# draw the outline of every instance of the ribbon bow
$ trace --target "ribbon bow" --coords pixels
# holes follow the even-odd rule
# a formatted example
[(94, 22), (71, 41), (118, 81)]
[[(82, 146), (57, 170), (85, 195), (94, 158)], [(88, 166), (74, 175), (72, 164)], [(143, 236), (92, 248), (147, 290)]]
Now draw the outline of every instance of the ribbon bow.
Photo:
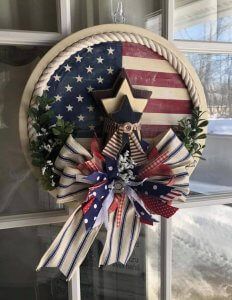
[(105, 126), (108, 132), (113, 132), (113, 133), (103, 150), (103, 155), (116, 159), (120, 152), (126, 144), (129, 145), (130, 153), (132, 159), (137, 163), (143, 163), (146, 159), (145, 149), (147, 144), (139, 139), (141, 139), (140, 134), (140, 130), (141, 126), (140, 123), (134, 123), (126, 122), (122, 124), (119, 124), (107, 118)]
[(140, 165), (133, 165), (129, 155), (120, 155), (118, 159), (103, 156), (98, 142), (95, 138), (91, 144), (91, 153), (70, 136), (63, 147), (55, 163), (55, 167), (60, 174), (60, 182), (57, 191), (57, 201), (61, 203), (75, 201), (77, 207), (69, 218), (56, 238), (41, 260), (37, 269), (44, 267), (58, 267), (69, 280), (72, 276), (76, 268), (80, 266), (88, 252), (103, 223), (107, 226), (107, 233), (104, 247), (99, 261), (99, 265), (107, 265), (117, 262), (125, 263), (129, 260), (140, 232), (141, 223), (153, 224), (156, 220), (152, 216), (156, 214), (168, 218), (178, 210), (171, 205), (172, 201), (178, 199), (184, 200), (189, 191), (189, 177), (186, 168), (193, 160), (190, 154), (171, 129), (166, 133), (158, 137), (146, 158), (146, 162)]

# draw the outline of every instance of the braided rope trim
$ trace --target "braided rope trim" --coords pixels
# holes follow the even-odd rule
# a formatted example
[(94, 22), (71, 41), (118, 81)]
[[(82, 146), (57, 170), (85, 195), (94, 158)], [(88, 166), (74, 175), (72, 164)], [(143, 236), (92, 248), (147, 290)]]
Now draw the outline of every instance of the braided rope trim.
[[(157, 42), (145, 37), (138, 34), (122, 32), (105, 32), (107, 33), (96, 34), (78, 41), (71, 45), (66, 48), (57, 55), (47, 66), (39, 78), (34, 88), (33, 95), (29, 106), (33, 106), (34, 102), (33, 100), (37, 96), (41, 96), (50, 78), (57, 68), (64, 63), (64, 61), (77, 52), (82, 50), (90, 46), (106, 42), (127, 42), (136, 43), (147, 47), (161, 56), (165, 58), (182, 78), (185, 84), (188, 91), (194, 107), (199, 107), (200, 101), (198, 93), (193, 80), (187, 68), (186, 67), (173, 52)], [(28, 118), (28, 133), (29, 139), (33, 139), (35, 131), (31, 124), (31, 120), (32, 119)]]
[(63, 51), (58, 54), (48, 65), (40, 77), (34, 89), (33, 96), (42, 95), (43, 90), (49, 80), (51, 76), (58, 67), (67, 59), (78, 51), (80, 51), (87, 47), (106, 42), (128, 42), (137, 43), (145, 46), (149, 48), (163, 57), (168, 61), (182, 78), (186, 86), (194, 106), (195, 107), (199, 107), (199, 96), (197, 91), (193, 80), (189, 72), (186, 67), (176, 56), (171, 50), (148, 38), (133, 33), (117, 32), (108, 32), (106, 33), (98, 34), (88, 37), (77, 42), (68, 47)]

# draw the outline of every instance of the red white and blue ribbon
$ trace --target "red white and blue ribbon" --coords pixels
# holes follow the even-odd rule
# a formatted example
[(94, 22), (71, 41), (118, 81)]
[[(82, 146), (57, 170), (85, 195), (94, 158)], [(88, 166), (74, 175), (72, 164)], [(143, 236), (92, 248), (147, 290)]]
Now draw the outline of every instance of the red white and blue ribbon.
[[(126, 263), (131, 256), (140, 231), (141, 223), (152, 224), (156, 221), (154, 215), (160, 215), (169, 219), (178, 209), (172, 206), (172, 201), (179, 199), (184, 200), (189, 192), (189, 176), (186, 168), (193, 160), (190, 154), (171, 129), (156, 139), (147, 156), (146, 163), (135, 165), (128, 174), (132, 177), (126, 179), (127, 173), (122, 175), (119, 158), (103, 156), (101, 147), (97, 140), (93, 139), (90, 152), (70, 136), (63, 147), (55, 163), (56, 168), (60, 175), (60, 183), (58, 188), (57, 198), (59, 203), (75, 201), (76, 209), (68, 219), (58, 235), (39, 263), (38, 268), (47, 267), (58, 267), (65, 276), (70, 280), (76, 268), (81, 265), (102, 225), (104, 224), (107, 230), (105, 244), (99, 261), (99, 265), (107, 265), (117, 262)], [(127, 164), (125, 157), (120, 159)]]
[(109, 128), (113, 128), (114, 131), (112, 135), (103, 150), (103, 155), (116, 159), (121, 150), (126, 143), (128, 143), (130, 151), (131, 158), (133, 159), (135, 163), (143, 163), (146, 159), (146, 154), (141, 143), (140, 138), (140, 133), (141, 125), (138, 123), (132, 124), (128, 122), (123, 124), (118, 124), (108, 119), (106, 119), (105, 127)]

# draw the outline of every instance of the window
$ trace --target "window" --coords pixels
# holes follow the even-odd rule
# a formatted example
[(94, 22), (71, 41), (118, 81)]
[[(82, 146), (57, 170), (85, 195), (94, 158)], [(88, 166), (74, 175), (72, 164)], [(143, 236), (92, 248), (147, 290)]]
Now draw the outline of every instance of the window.
[(1, 183), (1, 194), (0, 215), (30, 212), (34, 212), (55, 209), (56, 205), (53, 199), (39, 187), (26, 162), (20, 146), (20, 142), (18, 130), (19, 117), (19, 108), (22, 93), (27, 80), (36, 64), (43, 55), (50, 48), (38, 46), (16, 46), (2, 45), (0, 48), (0, 88), (1, 92), (0, 101), (0, 132), (1, 146), (0, 155), (5, 158), (1, 162), (1, 173), (0, 177)]
[[(98, 260), (103, 246), (104, 236), (102, 231), (95, 241), (83, 264), (80, 269), (81, 297), (82, 300), (95, 299), (158, 299), (160, 292), (160, 269), (159, 265), (160, 261), (160, 254), (158, 250), (160, 245), (160, 226), (155, 226), (151, 228), (144, 228), (141, 232), (133, 254), (129, 261), (125, 267), (120, 264), (115, 264), (102, 269), (98, 267)], [(150, 239), (151, 235), (154, 239)]]
[[(56, 2), (52, 0), (43, 0), (39, 1), (33, 0), (24, 0), (23, 2), (19, 0), (12, 0), (8, 1), (1, 1), (0, 22), (0, 28), (3, 29), (24, 30), (43, 31), (49, 31), (54, 32), (58, 31), (57, 23), (57, 19)], [(25, 13), (27, 10), (29, 13)]]
[(202, 0), (199, 1), (195, 0), (175, 0), (175, 10), (174, 23), (175, 27), (174, 32), (174, 38), (178, 40), (208, 41), (228, 42), (232, 42), (232, 23), (231, 19), (232, 15), (232, 5), (231, 1), (217, 0), (210, 1)]
[(47, 273), (45, 269), (39, 273), (35, 273), (35, 266), (43, 253), (61, 228), (61, 226), (44, 225), (43, 226), (16, 228), (12, 229), (0, 230), (1, 247), (0, 254), (2, 258), (0, 262), (1, 269), (0, 274), (0, 299), (55, 299), (66, 300), (68, 296), (68, 285), (65, 278), (61, 273), (54, 269), (50, 269)]
[(175, 6), (174, 13), (172, 18), (174, 26), (171, 39), (175, 40), (178, 47), (187, 52), (187, 56), (197, 71), (205, 89), (210, 115), (209, 134), (214, 134), (231, 135), (232, 130), (231, 111), (231, 64), (231, 47), (230, 43), (232, 38), (232, 1), (181, 1), (177, 0), (172, 4)]
[[(70, 300), (101, 299), (120, 300), (125, 299), (160, 300), (228, 299), (232, 297), (231, 286), (231, 258), (229, 250), (231, 246), (231, 229), (230, 212), (232, 200), (232, 188), (231, 179), (232, 165), (230, 157), (232, 142), (232, 97), (231, 93), (232, 47), (232, 2), (228, 0), (165, 0), (161, 1), (147, 0), (110, 0), (75, 0), (23, 1), (1, 1), (0, 22), (0, 126), (1, 149), (0, 202), (0, 238), (2, 242), (0, 250), (0, 300), (8, 299), (12, 300), (51, 299)], [(113, 19), (120, 21), (125, 19), (126, 23), (144, 27), (158, 34), (162, 34), (176, 45), (190, 60), (198, 73), (205, 89), (210, 114), (209, 135), (204, 156), (207, 160), (200, 162), (191, 179), (191, 194), (186, 203), (176, 203), (180, 210), (172, 220), (163, 219), (153, 228), (143, 229), (134, 254), (127, 267), (112, 266), (104, 270), (98, 268), (96, 259), (102, 247), (102, 237), (105, 232), (100, 233), (83, 264), (69, 285), (57, 270), (49, 269), (36, 273), (35, 268), (40, 257), (69, 215), (69, 211), (65, 207), (57, 206), (52, 198), (40, 188), (28, 167), (21, 151), (18, 133), (18, 110), (22, 92), (27, 79), (35, 65), (51, 46), (70, 33), (84, 28), (103, 23), (111, 23)]]
[(231, 274), (227, 273), (227, 264), (232, 261), (226, 249), (232, 234), (223, 239), (220, 230), (224, 227), (228, 229), (231, 225), (228, 219), (231, 207), (223, 205), (231, 202), (231, 195), (232, 185), (228, 177), (232, 170), (230, 163), (230, 150), (232, 143), (231, 94), (231, 43), (232, 24), (231, 11), (231, 1), (185, 1), (173, 0), (168, 3), (173, 9), (169, 11), (169, 40), (173, 41), (180, 50), (184, 52), (198, 73), (205, 91), (210, 118), (206, 148), (203, 155), (206, 160), (200, 162), (193, 174), (190, 183), (192, 194), (188, 202), (182, 205), (183, 209), (176, 214), (173, 219), (172, 253), (169, 252), (169, 259), (172, 254), (174, 259), (169, 261), (172, 266), (172, 277), (168, 279), (170, 283), (165, 286), (169, 288), (167, 299), (227, 299), (231, 297)]

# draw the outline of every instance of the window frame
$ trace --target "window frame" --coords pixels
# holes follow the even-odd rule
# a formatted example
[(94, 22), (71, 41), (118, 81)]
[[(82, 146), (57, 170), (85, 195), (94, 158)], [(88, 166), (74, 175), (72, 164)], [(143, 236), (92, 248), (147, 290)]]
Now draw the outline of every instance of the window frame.
[[(174, 28), (175, 0), (164, 0), (164, 15), (165, 15), (163, 27), (163, 36), (168, 40), (174, 44), (180, 51), (184, 52), (188, 52), (208, 54), (231, 54), (232, 50), (231, 43), (220, 42), (194, 41), (183, 41), (174, 39)], [(172, 220), (161, 218), (161, 247), (160, 251), (161, 259), (161, 300), (172, 300)], [(203, 195), (191, 197), (191, 196), (188, 197), (187, 202), (179, 203), (175, 203), (175, 206), (182, 209), (188, 208), (218, 205), (232, 204), (232, 193), (223, 193), (221, 194)]]
[(0, 29), (0, 45), (32, 45), (36, 46), (41, 45), (45, 46), (49, 45), (53, 45), (60, 40), (71, 33), (71, 17), (70, 4), (70, 0), (56, 0), (57, 24), (58, 32), (33, 31), (27, 30), (22, 30)]
[[(70, 0), (56, 0), (57, 24), (58, 32), (33, 31), (27, 30), (13, 30), (9, 29), (5, 30), (0, 30), (0, 45), (21, 45), (25, 46), (29, 45), (38, 46), (52, 46), (71, 33), (71, 17)], [(43, 211), (45, 212), (26, 213), (0, 216), (0, 230), (27, 227), (46, 225), (57, 224), (64, 223), (73, 210), (66, 207), (59, 210)], [(68, 294), (69, 300), (80, 300), (80, 290), (79, 269), (77, 271), (68, 285)]]
[[(0, 30), (0, 45), (53, 45), (60, 40), (71, 33), (71, 19), (70, 0), (56, 0), (58, 27), (58, 32), (41, 32), (17, 30)], [(162, 35), (170, 41), (174, 43), (179, 50), (186, 52), (225, 54), (232, 53), (231, 43), (187, 41), (173, 40), (174, 26), (174, 0), (164, 0), (162, 9), (163, 13), (162, 22)], [(160, 296), (161, 300), (172, 300), (172, 223), (171, 219), (161, 218), (160, 227), (161, 225), (160, 256), (160, 271), (161, 283)], [(42, 212), (0, 216), (0, 230), (14, 228), (52, 224), (57, 224), (65, 222), (73, 209), (64, 208), (66, 209)], [(189, 196), (187, 202), (176, 202), (175, 206), (182, 209), (187, 208), (228, 204), (232, 204), (232, 192), (225, 194), (204, 195), (196, 196)], [(80, 270), (77, 270), (69, 284), (69, 300), (81, 300)], [(92, 26), (92, 10), (88, 10), (89, 13), (87, 22), (88, 26)], [(147, 300), (153, 300), (148, 296)], [(88, 0), (87, 5), (90, 5)]]

